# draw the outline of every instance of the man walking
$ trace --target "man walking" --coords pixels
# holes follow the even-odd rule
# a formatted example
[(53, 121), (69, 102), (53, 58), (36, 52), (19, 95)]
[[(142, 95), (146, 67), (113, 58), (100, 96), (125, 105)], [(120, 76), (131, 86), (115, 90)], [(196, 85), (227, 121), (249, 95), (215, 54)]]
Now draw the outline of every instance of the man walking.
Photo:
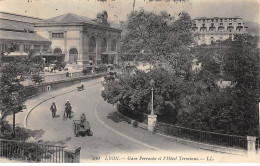
[(55, 118), (57, 110), (55, 103), (53, 102), (50, 108), (50, 109), (52, 113), (52, 118)]

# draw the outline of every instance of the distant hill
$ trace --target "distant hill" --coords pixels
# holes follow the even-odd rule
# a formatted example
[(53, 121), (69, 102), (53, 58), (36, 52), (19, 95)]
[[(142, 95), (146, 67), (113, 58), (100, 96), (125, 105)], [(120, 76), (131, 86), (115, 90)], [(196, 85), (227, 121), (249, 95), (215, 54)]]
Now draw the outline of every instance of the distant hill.
[(260, 25), (258, 23), (252, 22), (245, 22), (245, 26), (249, 27), (247, 29), (247, 30), (250, 34), (255, 35), (260, 35)]

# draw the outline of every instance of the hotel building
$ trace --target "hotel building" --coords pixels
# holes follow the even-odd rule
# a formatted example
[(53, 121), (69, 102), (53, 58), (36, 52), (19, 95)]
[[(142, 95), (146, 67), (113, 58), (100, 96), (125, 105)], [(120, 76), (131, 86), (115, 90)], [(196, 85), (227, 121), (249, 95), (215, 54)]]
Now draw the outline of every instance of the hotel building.
[(236, 34), (240, 34), (247, 33), (247, 28), (244, 24), (242, 18), (238, 17), (230, 18), (221, 18), (217, 17), (211, 18), (201, 17), (193, 20), (192, 31), (194, 35), (194, 38), (198, 46), (204, 44), (209, 45), (213, 42), (222, 41), (228, 39), (234, 39), (234, 35)]

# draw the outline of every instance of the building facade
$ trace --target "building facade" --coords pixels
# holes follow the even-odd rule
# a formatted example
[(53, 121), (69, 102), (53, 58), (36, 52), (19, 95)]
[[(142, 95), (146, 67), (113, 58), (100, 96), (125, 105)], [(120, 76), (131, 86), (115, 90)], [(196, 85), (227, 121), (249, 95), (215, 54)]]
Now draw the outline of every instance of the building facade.
[(108, 16), (107, 12), (104, 11), (103, 13), (98, 13), (96, 19), (91, 19), (83, 16), (79, 16), (75, 14), (70, 13), (52, 18), (44, 20), (38, 21), (35, 25), (35, 30), (38, 35), (51, 41), (52, 42), (51, 47), (52, 52), (65, 54), (65, 62), (68, 64), (76, 64), (80, 66), (88, 63), (101, 64), (99, 63), (110, 64), (116, 64), (120, 58), (120, 45), (121, 31), (119, 28), (109, 24), (107, 20)]
[(39, 21), (41, 21), (41, 19), (32, 17), (25, 16), (9, 13), (4, 12), (0, 12), (0, 53), (5, 53), (11, 50), (12, 50), (12, 54), (8, 53), (9, 56), (20, 56), (29, 55), (26, 53), (30, 50), (34, 50), (35, 52), (46, 51), (48, 50), (51, 44), (51, 41), (40, 36), (35, 33), (34, 28), (34, 24)]
[(239, 17), (229, 18), (221, 18), (217, 17), (211, 18), (201, 17), (193, 20), (192, 31), (194, 35), (194, 38), (198, 46), (204, 44), (209, 45), (213, 42), (222, 41), (228, 39), (234, 39), (234, 35), (236, 34), (240, 34), (247, 33), (247, 28), (244, 24), (243, 20)]

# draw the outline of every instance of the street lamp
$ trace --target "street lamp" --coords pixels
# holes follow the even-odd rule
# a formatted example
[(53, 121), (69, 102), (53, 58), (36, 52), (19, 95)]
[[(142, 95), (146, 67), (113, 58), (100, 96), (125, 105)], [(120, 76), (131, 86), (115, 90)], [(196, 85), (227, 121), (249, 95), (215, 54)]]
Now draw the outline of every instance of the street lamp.
[(152, 95), (151, 100), (151, 115), (154, 115), (153, 106), (153, 93), (155, 81), (153, 79), (150, 81), (151, 89), (151, 97)]

